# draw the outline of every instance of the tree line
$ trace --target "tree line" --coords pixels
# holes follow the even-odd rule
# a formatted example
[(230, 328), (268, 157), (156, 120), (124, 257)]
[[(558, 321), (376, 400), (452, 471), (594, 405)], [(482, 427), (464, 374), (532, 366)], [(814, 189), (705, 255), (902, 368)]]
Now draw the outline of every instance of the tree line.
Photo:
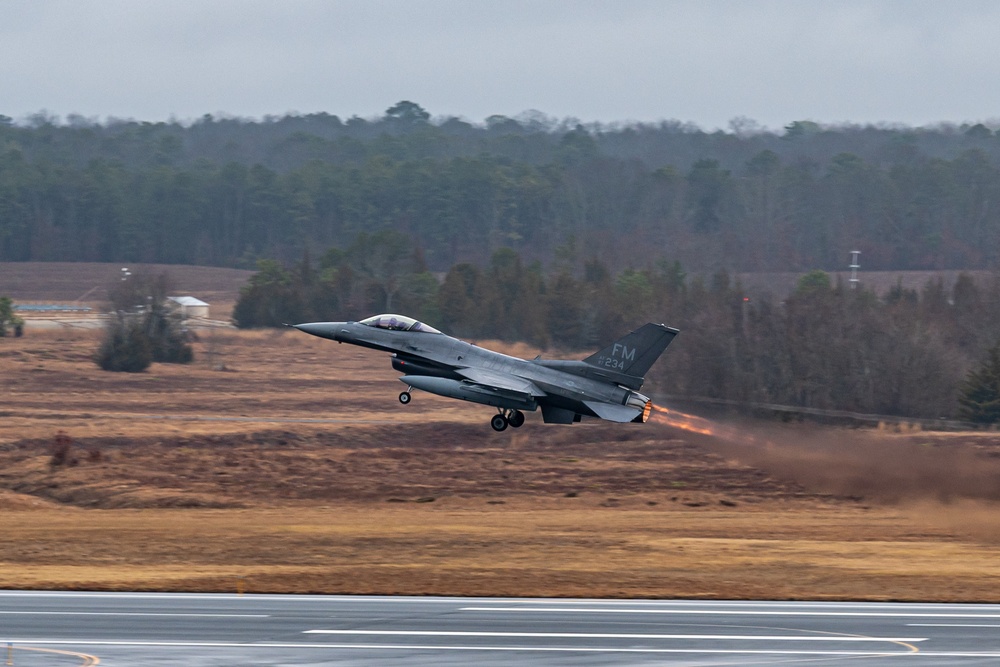
[(975, 392), (964, 385), (967, 375), (997, 342), (1000, 330), (1000, 275), (979, 283), (962, 273), (952, 286), (935, 277), (917, 291), (897, 285), (883, 294), (833, 281), (823, 270), (804, 274), (791, 294), (783, 297), (748, 291), (723, 270), (707, 278), (689, 276), (678, 261), (661, 261), (646, 269), (614, 272), (597, 257), (586, 260), (578, 271), (567, 266), (546, 272), (538, 262), (526, 263), (513, 248), (497, 249), (484, 267), (459, 262), (440, 278), (429, 272), (421, 256), (400, 237), (387, 233), (362, 237), (347, 253), (335, 248), (315, 261), (308, 256), (291, 267), (265, 259), (242, 293), (233, 316), (240, 327), (270, 326), (307, 321), (354, 320), (382, 311), (412, 315), (452, 335), (470, 339), (524, 340), (554, 351), (592, 351), (648, 320), (681, 328), (681, 335), (647, 378), (651, 390), (665, 394), (925, 418), (970, 417), (974, 412), (959, 405), (958, 398)]
[(0, 261), (57, 260), (180, 263), (251, 267), (262, 257), (294, 262), (310, 249), (349, 248), (363, 234), (396, 231), (412, 240), (430, 271), (443, 272), (462, 262), (485, 267), (498, 249), (508, 247), (551, 273), (568, 260), (579, 271), (586, 258), (595, 257), (616, 272), (668, 260), (698, 272), (833, 269), (844, 267), (850, 250), (863, 249), (867, 270), (1000, 268), (1000, 138), (986, 126), (921, 128), (826, 126), (799, 120), (776, 133), (740, 119), (727, 131), (708, 132), (681, 123), (586, 125), (530, 113), (516, 119), (496, 115), (477, 125), (455, 118), (434, 119), (418, 104), (401, 101), (378, 119), (340, 118), (327, 114), (290, 115), (257, 121), (207, 116), (191, 124), (60, 119), (40, 114), (19, 124), (0, 116)]

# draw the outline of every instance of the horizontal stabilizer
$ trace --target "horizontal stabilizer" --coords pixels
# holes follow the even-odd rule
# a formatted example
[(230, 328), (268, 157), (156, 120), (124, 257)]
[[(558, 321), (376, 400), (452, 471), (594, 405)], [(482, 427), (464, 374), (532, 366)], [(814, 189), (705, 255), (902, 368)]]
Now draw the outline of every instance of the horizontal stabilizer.
[(595, 401), (584, 401), (584, 404), (600, 418), (609, 421), (620, 423), (632, 422), (635, 418), (642, 414), (643, 410), (638, 408)]

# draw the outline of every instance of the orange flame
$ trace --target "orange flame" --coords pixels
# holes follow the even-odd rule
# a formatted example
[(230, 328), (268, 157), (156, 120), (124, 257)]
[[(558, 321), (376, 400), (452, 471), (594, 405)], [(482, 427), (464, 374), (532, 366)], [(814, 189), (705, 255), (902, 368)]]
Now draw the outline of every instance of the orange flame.
[(688, 431), (706, 435), (718, 435), (717, 431), (714, 429), (709, 421), (694, 415), (654, 405), (652, 407), (656, 414), (653, 416), (655, 421)]

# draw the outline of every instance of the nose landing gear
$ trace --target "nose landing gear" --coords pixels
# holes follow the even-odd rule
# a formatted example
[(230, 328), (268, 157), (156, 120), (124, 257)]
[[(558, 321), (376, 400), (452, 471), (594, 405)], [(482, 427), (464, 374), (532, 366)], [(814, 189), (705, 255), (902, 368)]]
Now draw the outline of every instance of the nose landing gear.
[(400, 393), (398, 398), (400, 403), (404, 405), (410, 403), (412, 398), (409, 392), (409, 386), (407, 391)]

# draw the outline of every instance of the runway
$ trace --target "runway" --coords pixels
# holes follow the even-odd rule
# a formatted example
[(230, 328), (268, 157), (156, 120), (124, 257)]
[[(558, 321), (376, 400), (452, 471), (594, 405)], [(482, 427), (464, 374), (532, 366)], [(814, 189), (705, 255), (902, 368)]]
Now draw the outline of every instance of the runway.
[(243, 665), (321, 666), (368, 665), (767, 665), (839, 665), (846, 661), (867, 665), (1000, 665), (1000, 605), (543, 599), (94, 593), (0, 591), (0, 648), (9, 645), (15, 666), (65, 665), (221, 667)]

